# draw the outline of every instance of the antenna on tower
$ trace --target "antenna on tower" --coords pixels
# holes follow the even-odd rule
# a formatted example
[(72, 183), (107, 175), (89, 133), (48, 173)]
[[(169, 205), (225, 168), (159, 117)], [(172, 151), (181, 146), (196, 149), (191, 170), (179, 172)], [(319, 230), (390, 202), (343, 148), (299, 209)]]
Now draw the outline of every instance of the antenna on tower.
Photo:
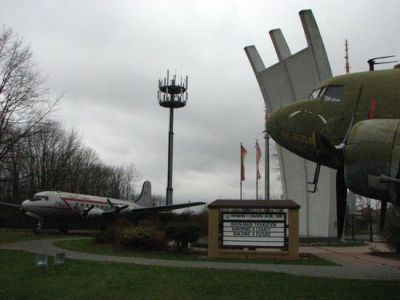
[(345, 43), (345, 68), (346, 74), (349, 74), (350, 70), (349, 59), (349, 54), (348, 41), (346, 38)]

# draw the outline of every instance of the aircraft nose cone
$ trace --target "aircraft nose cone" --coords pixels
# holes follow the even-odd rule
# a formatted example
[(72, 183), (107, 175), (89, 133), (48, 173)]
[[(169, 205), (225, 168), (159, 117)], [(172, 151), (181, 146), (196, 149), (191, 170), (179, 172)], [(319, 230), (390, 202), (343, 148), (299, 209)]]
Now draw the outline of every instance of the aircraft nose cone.
[(275, 140), (277, 139), (281, 125), (281, 121), (282, 117), (280, 111), (282, 110), (278, 109), (270, 114), (270, 115), (267, 122), (267, 131), (270, 136)]
[(30, 200), (26, 200), (21, 203), (22, 208), (24, 208), (28, 207), (31, 202)]

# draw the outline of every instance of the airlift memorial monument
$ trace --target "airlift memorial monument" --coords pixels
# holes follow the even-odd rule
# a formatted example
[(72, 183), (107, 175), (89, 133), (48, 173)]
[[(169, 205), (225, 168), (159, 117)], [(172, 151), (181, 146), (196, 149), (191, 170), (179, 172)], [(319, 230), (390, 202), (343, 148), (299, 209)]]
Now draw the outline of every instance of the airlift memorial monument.
[(258, 200), (217, 200), (209, 204), (208, 256), (212, 258), (263, 258), (286, 259), (299, 259), (299, 212), (300, 206), (294, 202), (289, 200), (276, 200), (272, 201)]
[[(269, 32), (271, 38), (278, 57), (279, 63), (266, 68), (255, 46), (244, 47), (262, 93), (267, 111), (271, 112), (298, 99), (305, 99), (316, 85), (332, 77), (331, 69), (320, 32), (311, 10), (304, 10), (299, 13), (305, 34), (308, 46), (299, 52), (292, 54), (280, 29), (276, 29)], [(319, 183), (315, 180), (310, 184), (316, 172), (315, 164), (300, 157), (277, 145), (281, 176), (283, 199), (294, 199), (302, 208), (300, 215), (300, 232), (301, 236), (320, 237), (335, 237), (337, 226), (336, 219), (336, 208), (335, 171), (326, 167), (318, 168), (319, 176)]]

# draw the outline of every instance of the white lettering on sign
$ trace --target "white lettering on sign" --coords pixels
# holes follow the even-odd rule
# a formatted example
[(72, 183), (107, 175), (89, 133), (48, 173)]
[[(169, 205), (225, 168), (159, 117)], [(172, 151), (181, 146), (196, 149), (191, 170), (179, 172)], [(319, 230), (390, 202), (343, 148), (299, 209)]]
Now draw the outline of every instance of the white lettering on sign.
[(219, 210), (223, 213), (229, 213), (227, 212), (234, 213), (271, 213), (282, 212), (287, 214), (288, 210), (289, 209), (279, 209), (261, 208), (222, 208)]
[(243, 213), (245, 214), (235, 213), (224, 213), (223, 216), (223, 220), (234, 220), (253, 221), (251, 220), (258, 221), (256, 220), (263, 221), (284, 221), (285, 219), (285, 214), (283, 213), (272, 213), (254, 214), (249, 214)]
[(280, 247), (284, 247), (285, 243), (286, 223), (285, 225), (286, 215), (281, 212), (269, 212), (267, 213), (223, 213), (222, 215), (223, 245), (228, 246)]

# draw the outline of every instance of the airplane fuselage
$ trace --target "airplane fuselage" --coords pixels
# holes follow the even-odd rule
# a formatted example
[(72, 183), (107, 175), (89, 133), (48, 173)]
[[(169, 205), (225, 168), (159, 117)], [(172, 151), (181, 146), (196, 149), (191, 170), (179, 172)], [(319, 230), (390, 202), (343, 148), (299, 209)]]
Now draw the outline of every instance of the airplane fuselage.
[(122, 206), (127, 205), (129, 206), (119, 212), (121, 214), (128, 214), (134, 209), (142, 207), (132, 202), (109, 198), (78, 194), (52, 191), (46, 191), (35, 194), (33, 200), (25, 200), (21, 205), (23, 210), (29, 213), (34, 217), (36, 215), (38, 219), (42, 218), (45, 219), (50, 218), (55, 220), (74, 219), (82, 219), (83, 215), (86, 211), (93, 216), (99, 215), (111, 213), (115, 210), (109, 202), (110, 200), (113, 205)]
[(280, 145), (297, 154), (307, 159), (335, 169), (339, 166), (338, 156), (335, 147), (341, 144), (350, 128), (360, 121), (374, 119), (400, 119), (400, 68), (391, 70), (357, 73), (335, 77), (324, 82), (311, 93), (308, 99), (294, 102), (273, 112), (268, 121), (268, 132)]
[(347, 188), (354, 192), (364, 196), (394, 203), (400, 206), (400, 68), (389, 70), (357, 73), (335, 77), (322, 83), (310, 95), (308, 99), (294, 102), (273, 112), (268, 121), (268, 133), (276, 142), (290, 151), (304, 158), (322, 165), (339, 170), (337, 175), (344, 179), (343, 191)]
[(78, 220), (91, 220), (100, 221), (100, 223), (107, 222), (121, 216), (131, 217), (137, 214), (153, 212), (168, 211), (206, 204), (203, 202), (193, 202), (177, 204), (154, 206), (151, 195), (151, 182), (145, 181), (143, 185), (141, 193), (135, 201), (130, 201), (87, 195), (62, 192), (52, 191), (37, 192), (32, 200), (26, 200), (20, 205), (0, 202), (0, 205), (6, 205), (20, 208), (24, 214), (37, 220), (38, 224), (35, 228), (36, 233), (40, 232), (41, 223), (47, 220), (53, 220), (61, 225), (60, 229), (67, 230), (68, 221), (75, 219)]

